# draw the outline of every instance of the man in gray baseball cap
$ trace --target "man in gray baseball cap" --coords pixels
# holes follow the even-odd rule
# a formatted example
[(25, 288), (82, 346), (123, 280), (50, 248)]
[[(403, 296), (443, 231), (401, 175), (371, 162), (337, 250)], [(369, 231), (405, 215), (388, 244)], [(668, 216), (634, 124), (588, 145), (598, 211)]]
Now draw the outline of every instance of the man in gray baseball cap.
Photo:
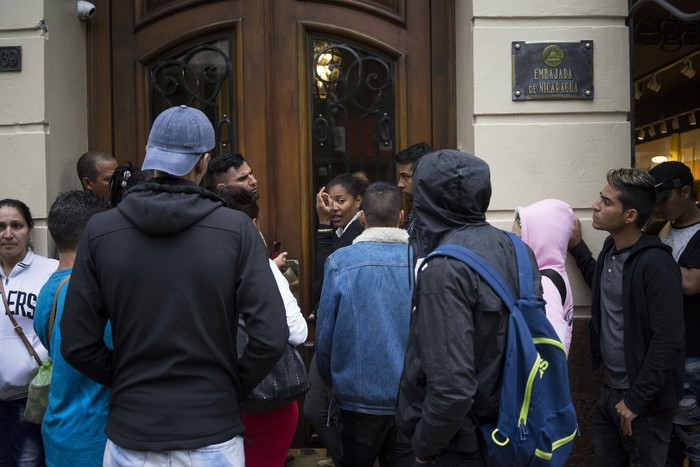
[[(116, 208), (92, 218), (85, 230), (74, 266), (61, 324), (62, 340), (61, 350), (67, 361), (85, 375), (112, 389), (109, 415), (105, 430), (108, 440), (104, 458), (105, 465), (193, 465), (244, 466), (242, 437), (245, 429), (240, 420), (238, 401), (262, 380), (281, 356), (288, 337), (284, 306), (268, 263), (266, 249), (257, 230), (246, 214), (223, 207), (220, 198), (199, 186), (216, 143), (214, 129), (204, 112), (182, 105), (168, 109), (157, 117), (150, 133), (143, 169), (154, 169), (154, 179), (130, 189)], [(237, 359), (235, 337), (239, 315), (244, 319), (250, 340), (242, 359)], [(103, 339), (106, 320), (112, 323), (114, 349), (107, 348)]]

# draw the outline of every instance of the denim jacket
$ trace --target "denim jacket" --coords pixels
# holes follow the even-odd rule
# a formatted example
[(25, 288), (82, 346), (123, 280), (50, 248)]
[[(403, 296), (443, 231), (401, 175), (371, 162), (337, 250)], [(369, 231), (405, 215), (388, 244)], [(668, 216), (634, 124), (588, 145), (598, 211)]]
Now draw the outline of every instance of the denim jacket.
[(353, 245), (337, 250), (325, 262), (323, 287), (318, 312), (316, 332), (316, 361), (320, 375), (332, 388), (333, 395), (340, 409), (371, 414), (394, 414), (395, 406), (410, 322), (412, 287), (411, 268), (412, 262), (407, 244), (408, 235), (403, 229), (378, 227), (368, 229), (355, 239)]

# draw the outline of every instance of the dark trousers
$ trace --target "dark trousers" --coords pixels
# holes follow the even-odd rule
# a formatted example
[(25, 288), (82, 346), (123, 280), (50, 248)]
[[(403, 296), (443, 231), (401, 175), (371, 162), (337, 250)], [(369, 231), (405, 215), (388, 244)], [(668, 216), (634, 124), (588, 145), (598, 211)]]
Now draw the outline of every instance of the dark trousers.
[(396, 427), (394, 415), (377, 415), (341, 410), (339, 416), (340, 449), (341, 453), (337, 463), (338, 467), (373, 467), (375, 460), (379, 460), (380, 467), (414, 467), (415, 459), (409, 440), (399, 432)]
[(673, 410), (659, 412), (638, 417), (632, 421), (632, 436), (623, 436), (619, 418), (615, 410), (615, 405), (623, 399), (625, 392), (613, 389), (603, 385), (600, 389), (596, 408), (593, 419), (593, 445), (594, 449), (593, 466), (598, 467), (647, 466), (660, 467), (664, 466), (673, 424)]
[(307, 419), (314, 430), (318, 435), (321, 442), (331, 458), (335, 461), (338, 457), (340, 452), (337, 427), (334, 421), (334, 413), (329, 413), (329, 409), (331, 398), (331, 394), (330, 390), (323, 381), (317, 369), (315, 353), (310, 363), (309, 372), (310, 389), (305, 395), (303, 411), (304, 415)]

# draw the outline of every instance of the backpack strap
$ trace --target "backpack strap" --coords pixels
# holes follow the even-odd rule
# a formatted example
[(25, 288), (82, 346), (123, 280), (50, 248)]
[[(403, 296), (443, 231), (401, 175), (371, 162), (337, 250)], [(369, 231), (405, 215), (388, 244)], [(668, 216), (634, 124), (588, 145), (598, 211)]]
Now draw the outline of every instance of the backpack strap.
[[(500, 297), (509, 309), (513, 309), (516, 300), (513, 293), (499, 273), (480, 256), (474, 252), (460, 245), (446, 244), (438, 247), (426, 257), (426, 261), (435, 256), (447, 256), (464, 262), (483, 278), (489, 285)], [(532, 283), (532, 276), (528, 254), (523, 242), (516, 235), (506, 232), (511, 240), (515, 249), (518, 268), (520, 291), (520, 297), (524, 297), (531, 296), (534, 290)]]
[(550, 279), (557, 289), (561, 297), (562, 307), (565, 303), (566, 299), (566, 286), (563, 277), (556, 270), (547, 268), (540, 270), (541, 275), (546, 277)]
[(520, 237), (511, 232), (505, 232), (511, 240), (515, 251), (519, 278), (520, 298), (533, 297), (534, 295), (534, 287), (530, 257), (526, 246)]

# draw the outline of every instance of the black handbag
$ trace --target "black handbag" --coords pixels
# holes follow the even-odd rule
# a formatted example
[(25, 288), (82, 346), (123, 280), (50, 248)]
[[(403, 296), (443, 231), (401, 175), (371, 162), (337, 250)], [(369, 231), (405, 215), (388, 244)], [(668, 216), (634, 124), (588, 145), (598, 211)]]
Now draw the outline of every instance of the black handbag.
[[(287, 344), (283, 355), (270, 372), (240, 403), (240, 409), (242, 413), (265, 413), (282, 407), (290, 403), (307, 392), (310, 386), (307, 372), (302, 358), (292, 345)], [(239, 358), (242, 356), (249, 340), (244, 323), (239, 320), (237, 332), (237, 353)]]

